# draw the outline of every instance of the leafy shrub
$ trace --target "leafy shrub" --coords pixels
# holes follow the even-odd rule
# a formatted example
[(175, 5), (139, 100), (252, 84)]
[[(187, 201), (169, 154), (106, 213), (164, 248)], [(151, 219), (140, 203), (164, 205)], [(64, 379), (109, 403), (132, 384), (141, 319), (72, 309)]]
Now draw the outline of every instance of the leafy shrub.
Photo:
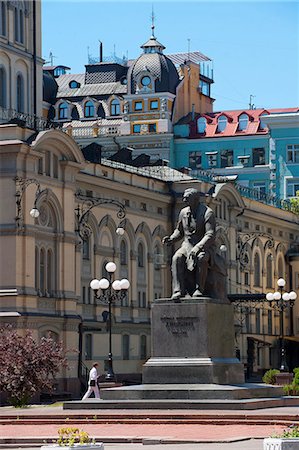
[(297, 386), (299, 386), (299, 368), (297, 367), (298, 368), (294, 368), (293, 373), (294, 371), (294, 377), (292, 383), (293, 384)]
[(298, 425), (291, 425), (288, 429), (284, 430), (280, 435), (276, 435), (272, 437), (279, 438), (299, 438), (299, 429)]
[(281, 372), (277, 369), (269, 369), (269, 370), (265, 372), (264, 376), (262, 377), (262, 381), (267, 384), (271, 384), (271, 385), (275, 384), (276, 381), (275, 376)]
[(0, 329), (0, 371), (1, 375), (0, 380), (0, 390), (8, 393), (10, 402), (16, 407), (22, 407), (28, 404), (31, 397), (37, 392), (44, 390), (51, 390), (56, 375), (62, 367), (67, 367), (67, 360), (61, 343), (56, 343), (50, 336), (41, 338), (39, 342), (35, 341), (31, 331), (26, 330), (24, 335), (20, 335), (10, 325)]
[(94, 439), (93, 441), (89, 436), (87, 432), (77, 429), (79, 428), (74, 428), (68, 427), (70, 428), (62, 428), (58, 430), (58, 433), (59, 437), (56, 443), (60, 446), (67, 446), (71, 447), (75, 444), (87, 444), (94, 443)]

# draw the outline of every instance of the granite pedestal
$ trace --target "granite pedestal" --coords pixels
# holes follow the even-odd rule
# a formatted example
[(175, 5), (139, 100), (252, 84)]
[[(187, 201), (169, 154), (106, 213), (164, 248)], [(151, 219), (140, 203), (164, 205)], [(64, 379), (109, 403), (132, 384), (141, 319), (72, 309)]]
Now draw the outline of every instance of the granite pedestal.
[(143, 365), (143, 383), (158, 384), (181, 383), (234, 384), (244, 383), (244, 371), (243, 366), (235, 356), (233, 310), (231, 305), (220, 300), (205, 297), (195, 298), (185, 298), (180, 302), (175, 302), (168, 299), (161, 299), (152, 303), (152, 357)]

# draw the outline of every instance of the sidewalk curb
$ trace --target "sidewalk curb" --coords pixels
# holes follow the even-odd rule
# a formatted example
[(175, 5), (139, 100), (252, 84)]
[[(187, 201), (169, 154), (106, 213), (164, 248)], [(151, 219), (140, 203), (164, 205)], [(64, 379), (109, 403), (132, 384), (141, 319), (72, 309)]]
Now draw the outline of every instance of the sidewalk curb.
[[(180, 439), (153, 437), (154, 438), (132, 437), (115, 437), (111, 438), (105, 437), (94, 437), (97, 441), (105, 443), (139, 443), (145, 445), (172, 444), (180, 444), (221, 443), (225, 443), (240, 442), (249, 440), (254, 439), (264, 439), (262, 438), (257, 438), (246, 436), (241, 436), (239, 437), (215, 440), (211, 439)], [(0, 445), (21, 445), (25, 447), (32, 446), (39, 446), (52, 443), (57, 439), (54, 437), (41, 438), (31, 437), (23, 438), (13, 437), (11, 438), (0, 438)]]

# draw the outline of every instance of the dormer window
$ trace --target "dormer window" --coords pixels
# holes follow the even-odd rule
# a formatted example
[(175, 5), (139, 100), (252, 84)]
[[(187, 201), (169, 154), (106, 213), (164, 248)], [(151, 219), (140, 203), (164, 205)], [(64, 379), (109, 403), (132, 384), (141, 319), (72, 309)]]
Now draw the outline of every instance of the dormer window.
[(110, 111), (111, 115), (120, 115), (120, 103), (118, 99), (113, 99), (111, 102), (110, 107)]
[(64, 102), (60, 104), (58, 110), (58, 119), (67, 119), (68, 111), (68, 106), (66, 102)]
[(227, 125), (227, 117), (225, 115), (221, 115), (221, 117), (220, 115), (218, 119), (217, 132), (219, 132), (220, 133), (224, 131)]
[(245, 131), (247, 129), (248, 123), (248, 115), (244, 113), (239, 116), (239, 122), (238, 131)]
[(76, 80), (72, 80), (69, 84), (69, 87), (72, 89), (80, 88), (80, 82), (79, 84)]
[(94, 106), (93, 102), (89, 100), (89, 101), (86, 102), (84, 106), (84, 117), (87, 118), (94, 117)]
[(206, 119), (204, 117), (200, 117), (197, 122), (198, 133), (202, 134), (205, 133), (206, 129)]

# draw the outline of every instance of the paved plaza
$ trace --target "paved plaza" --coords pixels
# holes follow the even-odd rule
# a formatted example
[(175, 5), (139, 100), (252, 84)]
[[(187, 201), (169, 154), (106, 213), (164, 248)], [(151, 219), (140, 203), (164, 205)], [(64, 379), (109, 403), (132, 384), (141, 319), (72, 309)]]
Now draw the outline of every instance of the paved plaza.
[(104, 442), (106, 450), (212, 450), (262, 450), (264, 437), (279, 433), (291, 424), (299, 424), (299, 401), (297, 406), (240, 411), (218, 410), (201, 411), (197, 410), (98, 410), (63, 410), (61, 405), (51, 406), (32, 406), (18, 410), (11, 407), (0, 407), (0, 449), (38, 448), (45, 442), (49, 443), (56, 439), (58, 428), (67, 426), (77, 427), (86, 431), (99, 442)]

